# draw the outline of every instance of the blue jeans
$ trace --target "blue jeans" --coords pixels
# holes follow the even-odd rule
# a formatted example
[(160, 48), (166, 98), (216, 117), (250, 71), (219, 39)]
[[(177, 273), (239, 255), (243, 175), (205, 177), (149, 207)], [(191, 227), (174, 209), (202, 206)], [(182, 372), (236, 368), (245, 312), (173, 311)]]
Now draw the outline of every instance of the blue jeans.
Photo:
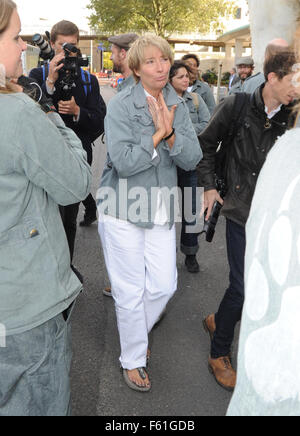
[(227, 219), (226, 230), (227, 248), (228, 258), (230, 269), (230, 284), (221, 303), (218, 311), (215, 316), (216, 326), (216, 331), (212, 342), (211, 355), (213, 359), (229, 355), (231, 346), (234, 338), (234, 332), (237, 322), (241, 320), (242, 311), (244, 302), (244, 268), (246, 241), (245, 228)]
[[(188, 223), (185, 218), (184, 210), (191, 209), (191, 211), (195, 216), (196, 212), (196, 189), (198, 185), (198, 181), (197, 170), (189, 171), (185, 171), (181, 168), (177, 168), (178, 178), (178, 185), (181, 190), (182, 194), (182, 219), (181, 242), (181, 251), (186, 255), (196, 255), (199, 249), (198, 241), (198, 237), (199, 233), (187, 233), (186, 230), (187, 226), (194, 224), (192, 223)], [(192, 195), (187, 197), (191, 197), (191, 204), (187, 204), (190, 202), (190, 198), (186, 198), (184, 194), (184, 187), (192, 188)]]
[(43, 324), (29, 331), (19, 334), (6, 337), (6, 347), (0, 348), (0, 416), (70, 416), (70, 382), (69, 378), (72, 352), (71, 354), (70, 309)]

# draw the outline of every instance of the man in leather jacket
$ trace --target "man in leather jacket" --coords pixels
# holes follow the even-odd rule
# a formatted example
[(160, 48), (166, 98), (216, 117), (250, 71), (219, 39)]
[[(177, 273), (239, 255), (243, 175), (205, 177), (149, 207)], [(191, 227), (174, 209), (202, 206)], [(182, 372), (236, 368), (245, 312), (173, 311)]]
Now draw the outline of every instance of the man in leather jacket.
[[(209, 367), (217, 382), (227, 390), (233, 390), (236, 382), (236, 373), (232, 368), (229, 356), (235, 327), (241, 316), (244, 300), (244, 260), (246, 244), (245, 229), (258, 176), (270, 149), (274, 146), (276, 139), (284, 133), (292, 122), (292, 108), (295, 95), (295, 89), (292, 81), (293, 77), (292, 68), (296, 61), (292, 52), (278, 53), (265, 61), (264, 70), (266, 81), (254, 94), (246, 99), (247, 105), (243, 112), (243, 118), (230, 141), (225, 143), (230, 129), (236, 96), (230, 96), (221, 103), (215, 112), (208, 127), (203, 131), (199, 138), (204, 156), (198, 167), (201, 184), (205, 188), (204, 205), (207, 210), (206, 219), (209, 218), (213, 205), (217, 199), (223, 205), (223, 214), (226, 218), (227, 223), (226, 234), (228, 258), (230, 269), (230, 283), (217, 313), (208, 316), (204, 321), (204, 326), (210, 335), (212, 340)], [(215, 157), (218, 146), (221, 141), (226, 144), (227, 150), (226, 180), (228, 189), (224, 202), (217, 191), (215, 185)]]

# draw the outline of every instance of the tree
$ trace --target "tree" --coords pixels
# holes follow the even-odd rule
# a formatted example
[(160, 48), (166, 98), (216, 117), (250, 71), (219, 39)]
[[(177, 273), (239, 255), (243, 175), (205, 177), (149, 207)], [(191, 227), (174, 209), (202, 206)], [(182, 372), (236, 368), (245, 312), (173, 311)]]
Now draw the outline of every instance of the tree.
[(226, 0), (90, 0), (88, 7), (92, 12), (90, 19), (90, 24), (95, 28), (101, 31), (113, 33), (125, 33), (131, 31), (139, 33), (145, 31), (153, 32), (160, 36), (166, 37), (170, 36), (173, 32), (194, 31), (200, 33), (204, 33), (210, 30), (211, 28), (216, 29), (222, 27), (220, 17), (227, 16), (233, 12), (234, 8), (232, 1)]

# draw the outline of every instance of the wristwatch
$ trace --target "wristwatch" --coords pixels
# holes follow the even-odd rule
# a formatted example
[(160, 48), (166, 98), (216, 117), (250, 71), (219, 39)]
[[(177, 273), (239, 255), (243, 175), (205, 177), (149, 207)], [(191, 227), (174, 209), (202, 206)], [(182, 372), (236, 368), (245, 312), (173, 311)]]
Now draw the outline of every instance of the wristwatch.
[(46, 81), (47, 81), (52, 85), (54, 85), (55, 82), (49, 79), (49, 77), (47, 77)]

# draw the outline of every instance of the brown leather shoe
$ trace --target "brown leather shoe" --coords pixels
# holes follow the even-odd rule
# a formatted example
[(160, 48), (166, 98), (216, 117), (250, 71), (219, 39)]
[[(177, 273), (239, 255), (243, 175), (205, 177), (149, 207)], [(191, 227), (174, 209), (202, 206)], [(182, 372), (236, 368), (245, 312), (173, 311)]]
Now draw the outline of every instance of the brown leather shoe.
[(211, 340), (213, 340), (213, 337), (216, 329), (215, 316), (216, 315), (212, 314), (208, 316), (203, 320), (203, 324), (205, 331), (209, 333)]
[(208, 362), (210, 371), (214, 376), (218, 384), (225, 389), (229, 391), (233, 391), (235, 387), (236, 383), (236, 373), (233, 369), (230, 360), (228, 356), (224, 356), (226, 357), (222, 357), (215, 359), (209, 358)]

